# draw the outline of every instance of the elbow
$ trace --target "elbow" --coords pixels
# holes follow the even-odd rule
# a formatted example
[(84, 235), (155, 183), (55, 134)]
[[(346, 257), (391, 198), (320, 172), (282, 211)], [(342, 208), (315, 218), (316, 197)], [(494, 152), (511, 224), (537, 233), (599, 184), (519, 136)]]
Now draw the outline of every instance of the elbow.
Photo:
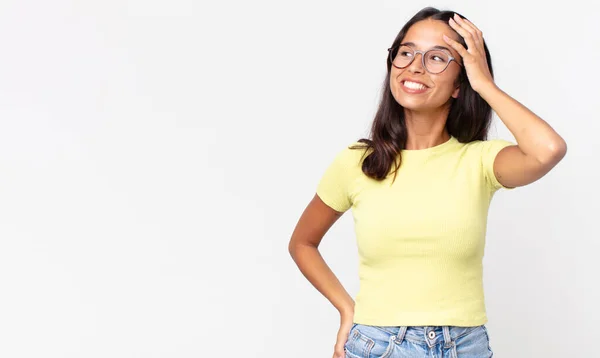
[(560, 140), (551, 144), (549, 148), (551, 153), (552, 153), (552, 158), (557, 162), (563, 159), (566, 154), (567, 150), (567, 145), (564, 139), (560, 138)]
[(291, 240), (288, 246), (288, 252), (293, 259), (295, 260), (298, 250), (299, 244)]
[(539, 162), (544, 165), (549, 165), (554, 166), (563, 159), (566, 154), (567, 150), (567, 145), (564, 139), (560, 138), (560, 139), (551, 143), (547, 148), (546, 154), (543, 158), (539, 159)]
[(288, 246), (288, 252), (294, 261), (297, 259), (298, 255), (300, 255), (303, 250), (307, 248), (316, 249), (318, 250), (317, 246), (315, 246), (309, 243), (297, 242), (293, 240), (291, 240)]

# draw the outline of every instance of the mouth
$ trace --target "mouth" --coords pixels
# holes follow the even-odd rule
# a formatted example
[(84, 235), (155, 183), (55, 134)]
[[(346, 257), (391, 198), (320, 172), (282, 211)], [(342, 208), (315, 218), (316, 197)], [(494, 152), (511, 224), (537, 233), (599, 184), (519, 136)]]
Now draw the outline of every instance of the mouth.
[(430, 88), (420, 83), (414, 82), (407, 80), (403, 80), (399, 83), (401, 84), (401, 88), (407, 93), (414, 94), (420, 94), (425, 92)]

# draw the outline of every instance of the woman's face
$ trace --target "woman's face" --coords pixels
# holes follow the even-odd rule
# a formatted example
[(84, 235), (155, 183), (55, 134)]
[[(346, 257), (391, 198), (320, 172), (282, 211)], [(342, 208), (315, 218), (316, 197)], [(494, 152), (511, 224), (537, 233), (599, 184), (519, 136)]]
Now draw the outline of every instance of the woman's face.
[[(436, 74), (432, 74), (426, 71), (422, 64), (422, 54), (415, 54), (415, 58), (410, 65), (402, 69), (391, 66), (390, 81), (391, 92), (396, 101), (406, 109), (421, 111), (434, 110), (446, 104), (450, 98), (458, 96), (458, 87), (457, 80), (462, 67), (451, 61), (443, 72)], [(443, 46), (458, 62), (462, 64), (461, 56), (443, 40), (443, 34), (458, 41), (460, 36), (451, 27), (441, 20), (426, 19), (412, 24), (401, 43), (413, 43), (412, 49), (426, 51), (435, 46)], [(420, 93), (409, 93), (410, 89), (405, 87), (403, 82), (409, 78), (426, 86), (425, 91)]]

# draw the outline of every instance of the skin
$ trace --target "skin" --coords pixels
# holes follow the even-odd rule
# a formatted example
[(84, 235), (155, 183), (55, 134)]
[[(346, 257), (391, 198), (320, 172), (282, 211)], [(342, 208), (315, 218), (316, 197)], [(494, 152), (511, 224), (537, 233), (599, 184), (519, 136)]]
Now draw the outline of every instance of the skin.
[[(452, 98), (457, 98), (459, 91), (457, 81), (461, 67), (452, 61), (444, 71), (438, 74), (431, 74), (423, 68), (420, 54), (416, 54), (415, 58), (409, 66), (401, 70), (392, 65), (390, 75), (390, 86), (393, 97), (405, 110), (405, 118), (408, 134), (406, 149), (411, 150), (428, 148), (446, 142), (451, 137), (444, 128), (449, 111)], [(402, 42), (411, 42), (415, 44), (414, 49), (425, 51), (437, 45), (447, 47), (452, 56), (460, 63), (460, 55), (442, 39), (444, 34), (454, 39), (458, 40), (459, 35), (446, 23), (438, 20), (427, 19), (418, 22), (409, 28)], [(401, 89), (400, 81), (408, 77), (419, 81), (429, 87), (426, 93), (420, 94), (410, 94)]]
[[(435, 45), (448, 46), (452, 54), (465, 67), (470, 85), (492, 108), (515, 137), (519, 145), (507, 146), (497, 154), (494, 164), (494, 172), (500, 183), (508, 187), (524, 186), (537, 180), (550, 171), (566, 155), (566, 142), (546, 122), (497, 87), (493, 81), (486, 62), (481, 31), (469, 21), (456, 16), (449, 24), (436, 20), (424, 20), (414, 24), (408, 31), (402, 42), (414, 42), (419, 50), (426, 50)], [(451, 138), (445, 129), (451, 98), (458, 95), (456, 80), (460, 70), (459, 64), (451, 63), (445, 71), (439, 74), (430, 74), (423, 68), (418, 54), (416, 60), (403, 70), (392, 67), (390, 74), (390, 84), (392, 95), (405, 109), (408, 133), (407, 150), (423, 149), (443, 143)], [(318, 247), (327, 230), (344, 214), (331, 209), (315, 194), (302, 214), (292, 234), (287, 250), (303, 274), (319, 292), (325, 296), (340, 313), (340, 327), (334, 347), (333, 358), (344, 358), (344, 347), (353, 323), (354, 311), (354, 301), (331, 270), (318, 251)], [(430, 87), (426, 93), (417, 95), (405, 93), (400, 87), (400, 82), (405, 76), (416, 79)], [(456, 42), (459, 35), (466, 40), (467, 48)]]

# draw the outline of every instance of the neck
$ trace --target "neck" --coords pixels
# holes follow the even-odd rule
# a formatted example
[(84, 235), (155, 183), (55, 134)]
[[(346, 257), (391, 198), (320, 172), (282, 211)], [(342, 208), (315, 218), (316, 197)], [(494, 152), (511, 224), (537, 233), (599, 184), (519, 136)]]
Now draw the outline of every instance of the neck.
[(418, 111), (407, 109), (404, 110), (406, 127), (407, 127), (408, 135), (405, 149), (412, 150), (417, 150), (424, 149), (444, 143), (450, 139), (450, 135), (446, 129), (446, 123), (449, 111), (450, 109), (441, 107), (432, 111)]

